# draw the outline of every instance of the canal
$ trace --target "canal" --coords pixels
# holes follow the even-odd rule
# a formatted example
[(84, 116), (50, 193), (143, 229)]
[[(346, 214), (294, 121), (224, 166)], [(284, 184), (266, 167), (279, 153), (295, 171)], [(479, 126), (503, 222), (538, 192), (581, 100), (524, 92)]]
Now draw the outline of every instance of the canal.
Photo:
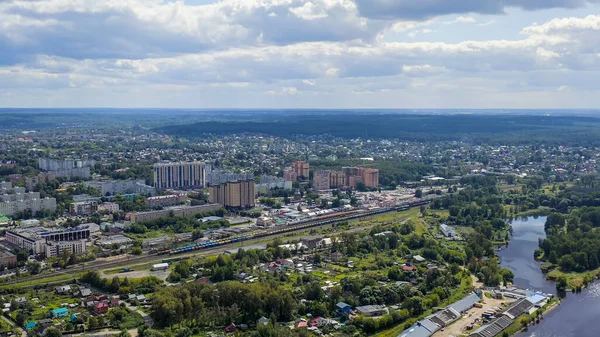
[[(521, 337), (600, 337), (600, 282), (595, 282), (579, 294), (568, 293), (566, 297), (558, 307), (546, 314), (540, 324), (530, 327), (528, 331), (516, 335)], [(514, 284), (522, 288), (528, 288), (550, 293), (557, 293), (553, 282), (546, 281), (545, 276), (541, 271), (539, 263), (534, 260), (533, 254), (538, 245), (538, 239), (545, 237), (544, 226), (547, 217), (530, 217), (525, 219), (519, 219), (512, 222), (513, 234), (509, 246), (498, 253), (502, 260), (502, 266), (511, 269), (515, 275)]]

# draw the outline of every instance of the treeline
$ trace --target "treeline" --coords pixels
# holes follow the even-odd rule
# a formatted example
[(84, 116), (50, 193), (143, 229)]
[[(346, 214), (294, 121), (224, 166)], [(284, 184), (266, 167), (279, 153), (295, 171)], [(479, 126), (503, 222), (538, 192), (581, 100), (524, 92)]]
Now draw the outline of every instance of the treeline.
[(600, 139), (600, 134), (594, 128), (583, 128), (582, 124), (598, 124), (598, 120), (590, 117), (490, 115), (434, 115), (382, 114), (361, 114), (348, 112), (342, 116), (332, 113), (318, 115), (296, 114), (285, 116), (269, 113), (257, 117), (250, 122), (240, 120), (203, 122), (192, 124), (167, 126), (158, 128), (158, 132), (176, 135), (182, 137), (198, 137), (204, 134), (241, 134), (245, 133), (264, 134), (287, 138), (300, 135), (328, 135), (344, 138), (392, 138), (410, 141), (428, 141), (463, 140), (465, 136), (476, 142), (486, 142), (490, 144), (534, 144), (538, 143), (557, 144), (560, 140), (564, 143), (573, 143), (574, 139), (581, 140), (579, 144), (596, 144)]
[(193, 282), (177, 287), (169, 287), (158, 290), (154, 295), (151, 310), (151, 315), (156, 325), (166, 327), (183, 324), (193, 326), (225, 326), (232, 322), (253, 324), (261, 316), (272, 317), (277, 321), (291, 321), (297, 308), (297, 302), (291, 291), (279, 286), (275, 281), (247, 284), (236, 282), (222, 282), (215, 285)]
[(563, 271), (568, 272), (583, 272), (587, 270), (593, 270), (600, 267), (600, 234), (596, 229), (600, 224), (600, 207), (584, 207), (579, 209), (575, 209), (569, 214), (568, 219), (563, 214), (555, 213), (548, 216), (545, 226), (547, 235), (546, 239), (540, 239), (539, 245), (540, 249), (536, 251), (536, 258), (540, 258), (556, 265)]
[(130, 279), (126, 277), (122, 278), (116, 276), (111, 279), (102, 278), (98, 271), (88, 271), (81, 276), (79, 280), (84, 283), (86, 283), (104, 291), (121, 295), (126, 295), (131, 293), (146, 294), (155, 292), (164, 282), (155, 276), (149, 276), (140, 278)]
[(197, 221), (199, 219), (210, 216), (217, 216), (222, 217), (226, 214), (226, 210), (223, 208), (216, 211), (198, 213), (193, 218), (185, 217), (177, 217), (173, 216), (156, 218), (158, 219), (137, 222), (126, 227), (125, 231), (129, 233), (139, 234), (143, 234), (148, 231), (159, 230), (164, 230), (171, 231), (175, 233), (180, 233), (191, 232), (195, 229), (207, 229), (217, 227), (228, 226), (228, 223), (224, 221), (211, 221), (204, 223)]

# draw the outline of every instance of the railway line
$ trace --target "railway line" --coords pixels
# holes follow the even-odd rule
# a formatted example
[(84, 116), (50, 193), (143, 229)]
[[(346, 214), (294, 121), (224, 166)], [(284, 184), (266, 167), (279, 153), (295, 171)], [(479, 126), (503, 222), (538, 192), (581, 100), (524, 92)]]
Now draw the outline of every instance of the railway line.
[(124, 266), (154, 262), (159, 262), (166, 259), (165, 255), (176, 255), (181, 258), (188, 257), (209, 255), (221, 253), (239, 243), (256, 240), (266, 237), (283, 235), (304, 230), (310, 228), (315, 228), (333, 224), (334, 223), (370, 217), (387, 213), (404, 211), (416, 207), (429, 204), (429, 200), (421, 200), (398, 206), (378, 209), (371, 211), (363, 211), (357, 210), (333, 214), (314, 219), (301, 221), (284, 226), (262, 232), (242, 235), (236, 237), (213, 241), (209, 244), (197, 244), (156, 252), (151, 254), (149, 253), (139, 256), (130, 256), (121, 259), (108, 261), (106, 260), (89, 262), (82, 264), (70, 266), (63, 270), (55, 271), (51, 274), (41, 274), (29, 276), (27, 279), (17, 280), (6, 283), (8, 285), (13, 284), (18, 285), (19, 283), (45, 279), (63, 275), (71, 275), (81, 272), (92, 270), (99, 270)]

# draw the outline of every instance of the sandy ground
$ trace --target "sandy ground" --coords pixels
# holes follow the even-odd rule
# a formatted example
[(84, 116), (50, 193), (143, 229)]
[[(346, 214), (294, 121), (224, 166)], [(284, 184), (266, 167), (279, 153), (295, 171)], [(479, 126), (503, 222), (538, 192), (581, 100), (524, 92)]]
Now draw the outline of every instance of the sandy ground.
[[(444, 331), (439, 331), (432, 335), (434, 337), (448, 337), (453, 336), (455, 337), (470, 333), (470, 332), (465, 329), (469, 325), (477, 318), (481, 319), (481, 314), (488, 310), (498, 307), (504, 308), (502, 306), (503, 302), (505, 305), (515, 300), (506, 298), (501, 300), (492, 299), (486, 297), (483, 303), (483, 308), (477, 308), (475, 307), (466, 312), (460, 319), (444, 329)], [(475, 325), (475, 329), (483, 323), (480, 321)]]
[(149, 276), (155, 276), (163, 280), (166, 280), (170, 273), (170, 270), (162, 271), (140, 270), (134, 270), (134, 271), (123, 273), (106, 274), (101, 271), (101, 276), (111, 278), (115, 276), (119, 276), (121, 278), (125, 277), (132, 278), (139, 278)]

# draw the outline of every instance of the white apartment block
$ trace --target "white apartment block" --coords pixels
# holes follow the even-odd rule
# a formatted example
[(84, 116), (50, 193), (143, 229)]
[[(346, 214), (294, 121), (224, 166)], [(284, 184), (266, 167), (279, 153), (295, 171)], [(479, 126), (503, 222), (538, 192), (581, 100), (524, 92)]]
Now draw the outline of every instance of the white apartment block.
[(56, 210), (56, 198), (41, 198), (39, 192), (30, 192), (28, 193), (4, 194), (0, 196), (0, 213), (10, 216), (28, 209), (31, 209), (32, 213), (34, 214), (39, 211), (44, 210), (49, 210), (53, 212)]

